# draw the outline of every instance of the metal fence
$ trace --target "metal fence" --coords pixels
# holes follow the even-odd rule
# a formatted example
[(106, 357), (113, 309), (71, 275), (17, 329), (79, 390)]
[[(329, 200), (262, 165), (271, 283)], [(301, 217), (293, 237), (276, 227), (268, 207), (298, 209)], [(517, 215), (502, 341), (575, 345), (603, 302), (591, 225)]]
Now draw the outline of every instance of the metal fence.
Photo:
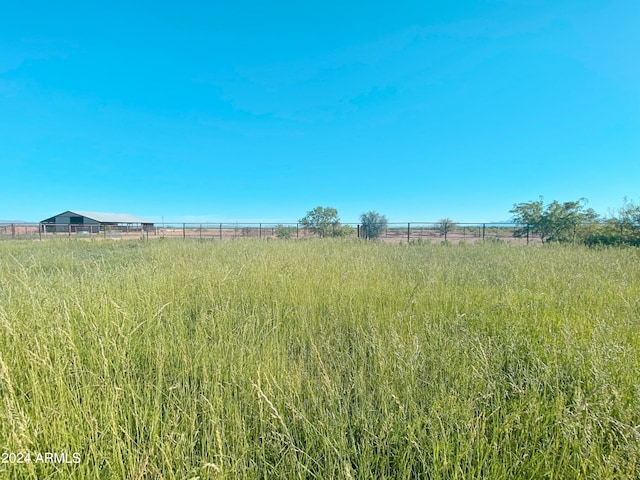
[[(297, 223), (175, 223), (159, 224), (151, 226), (138, 224), (116, 225), (89, 225), (26, 223), (0, 224), (0, 239), (36, 239), (40, 240), (65, 237), (70, 238), (139, 239), (172, 238), (211, 240), (225, 240), (245, 238), (305, 239), (319, 236)], [(526, 243), (536, 241), (534, 237), (525, 236), (518, 238), (513, 235), (518, 225), (511, 223), (457, 223), (445, 232), (439, 222), (408, 222), (406, 223), (389, 223), (378, 239), (385, 241), (411, 243), (448, 241), (454, 243), (484, 240)], [(340, 236), (348, 238), (364, 238), (364, 233), (359, 223), (344, 223), (337, 227), (328, 227), (327, 236)]]

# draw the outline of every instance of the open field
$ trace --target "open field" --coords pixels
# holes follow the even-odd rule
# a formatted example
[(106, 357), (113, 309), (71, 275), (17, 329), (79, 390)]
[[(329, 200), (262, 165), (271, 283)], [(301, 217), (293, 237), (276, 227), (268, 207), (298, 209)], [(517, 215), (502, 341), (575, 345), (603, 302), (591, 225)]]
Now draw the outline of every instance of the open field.
[[(155, 479), (214, 478), (589, 479), (638, 478), (640, 459), (640, 250), (498, 244), (414, 245), (348, 240), (240, 240), (224, 242), (167, 239), (150, 242), (78, 241), (65, 239), (42, 242), (0, 242), (0, 451), (7, 453), (0, 465), (0, 478)], [(58, 461), (33, 461), (54, 451)], [(29, 454), (31, 463), (14, 463)]]

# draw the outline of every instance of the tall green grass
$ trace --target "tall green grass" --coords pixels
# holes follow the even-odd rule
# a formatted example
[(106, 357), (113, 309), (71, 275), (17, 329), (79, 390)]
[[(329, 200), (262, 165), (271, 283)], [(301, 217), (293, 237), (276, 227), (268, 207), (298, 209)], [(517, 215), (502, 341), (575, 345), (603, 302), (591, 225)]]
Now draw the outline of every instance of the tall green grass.
[(342, 241), (254, 241), (221, 242), (8, 242), (0, 244), (0, 447), (3, 452), (80, 452), (81, 463), (0, 464), (0, 478), (150, 478), (290, 478), (569, 479), (638, 478), (640, 460), (640, 252), (634, 249), (591, 250), (577, 247), (495, 245), (396, 245)]

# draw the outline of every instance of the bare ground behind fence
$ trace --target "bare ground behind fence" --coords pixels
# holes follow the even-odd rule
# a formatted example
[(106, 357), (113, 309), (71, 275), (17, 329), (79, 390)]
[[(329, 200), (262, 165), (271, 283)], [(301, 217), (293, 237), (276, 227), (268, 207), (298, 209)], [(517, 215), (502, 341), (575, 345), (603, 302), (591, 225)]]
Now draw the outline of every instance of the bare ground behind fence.
[[(156, 225), (150, 228), (139, 225), (109, 226), (58, 225), (30, 223), (0, 225), (0, 240), (42, 240), (58, 238), (97, 239), (158, 239), (163, 238), (215, 240), (227, 240), (245, 238), (279, 238), (302, 239), (318, 236), (296, 223), (284, 224), (244, 224), (206, 223), (198, 224), (188, 223)], [(518, 226), (514, 224), (496, 224), (476, 223), (458, 224), (445, 235), (435, 222), (390, 223), (387, 229), (380, 235), (379, 240), (396, 243), (405, 242), (439, 242), (447, 240), (452, 243), (473, 242), (481, 240), (500, 241), (515, 243), (539, 243), (539, 239), (532, 237), (514, 237), (514, 232)], [(359, 238), (361, 227), (357, 224), (343, 224), (352, 228), (352, 232), (346, 238)]]

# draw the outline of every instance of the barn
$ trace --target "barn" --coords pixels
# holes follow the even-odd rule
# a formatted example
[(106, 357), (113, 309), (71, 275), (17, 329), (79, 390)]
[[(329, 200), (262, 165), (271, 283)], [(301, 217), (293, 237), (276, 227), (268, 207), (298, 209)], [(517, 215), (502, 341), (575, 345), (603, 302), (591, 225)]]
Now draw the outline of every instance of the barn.
[(79, 232), (96, 233), (107, 230), (116, 230), (124, 232), (145, 231), (153, 231), (154, 224), (145, 219), (128, 214), (110, 213), (79, 211), (66, 211), (46, 219), (40, 222), (42, 231), (46, 233), (51, 232), (70, 232), (75, 233)]

